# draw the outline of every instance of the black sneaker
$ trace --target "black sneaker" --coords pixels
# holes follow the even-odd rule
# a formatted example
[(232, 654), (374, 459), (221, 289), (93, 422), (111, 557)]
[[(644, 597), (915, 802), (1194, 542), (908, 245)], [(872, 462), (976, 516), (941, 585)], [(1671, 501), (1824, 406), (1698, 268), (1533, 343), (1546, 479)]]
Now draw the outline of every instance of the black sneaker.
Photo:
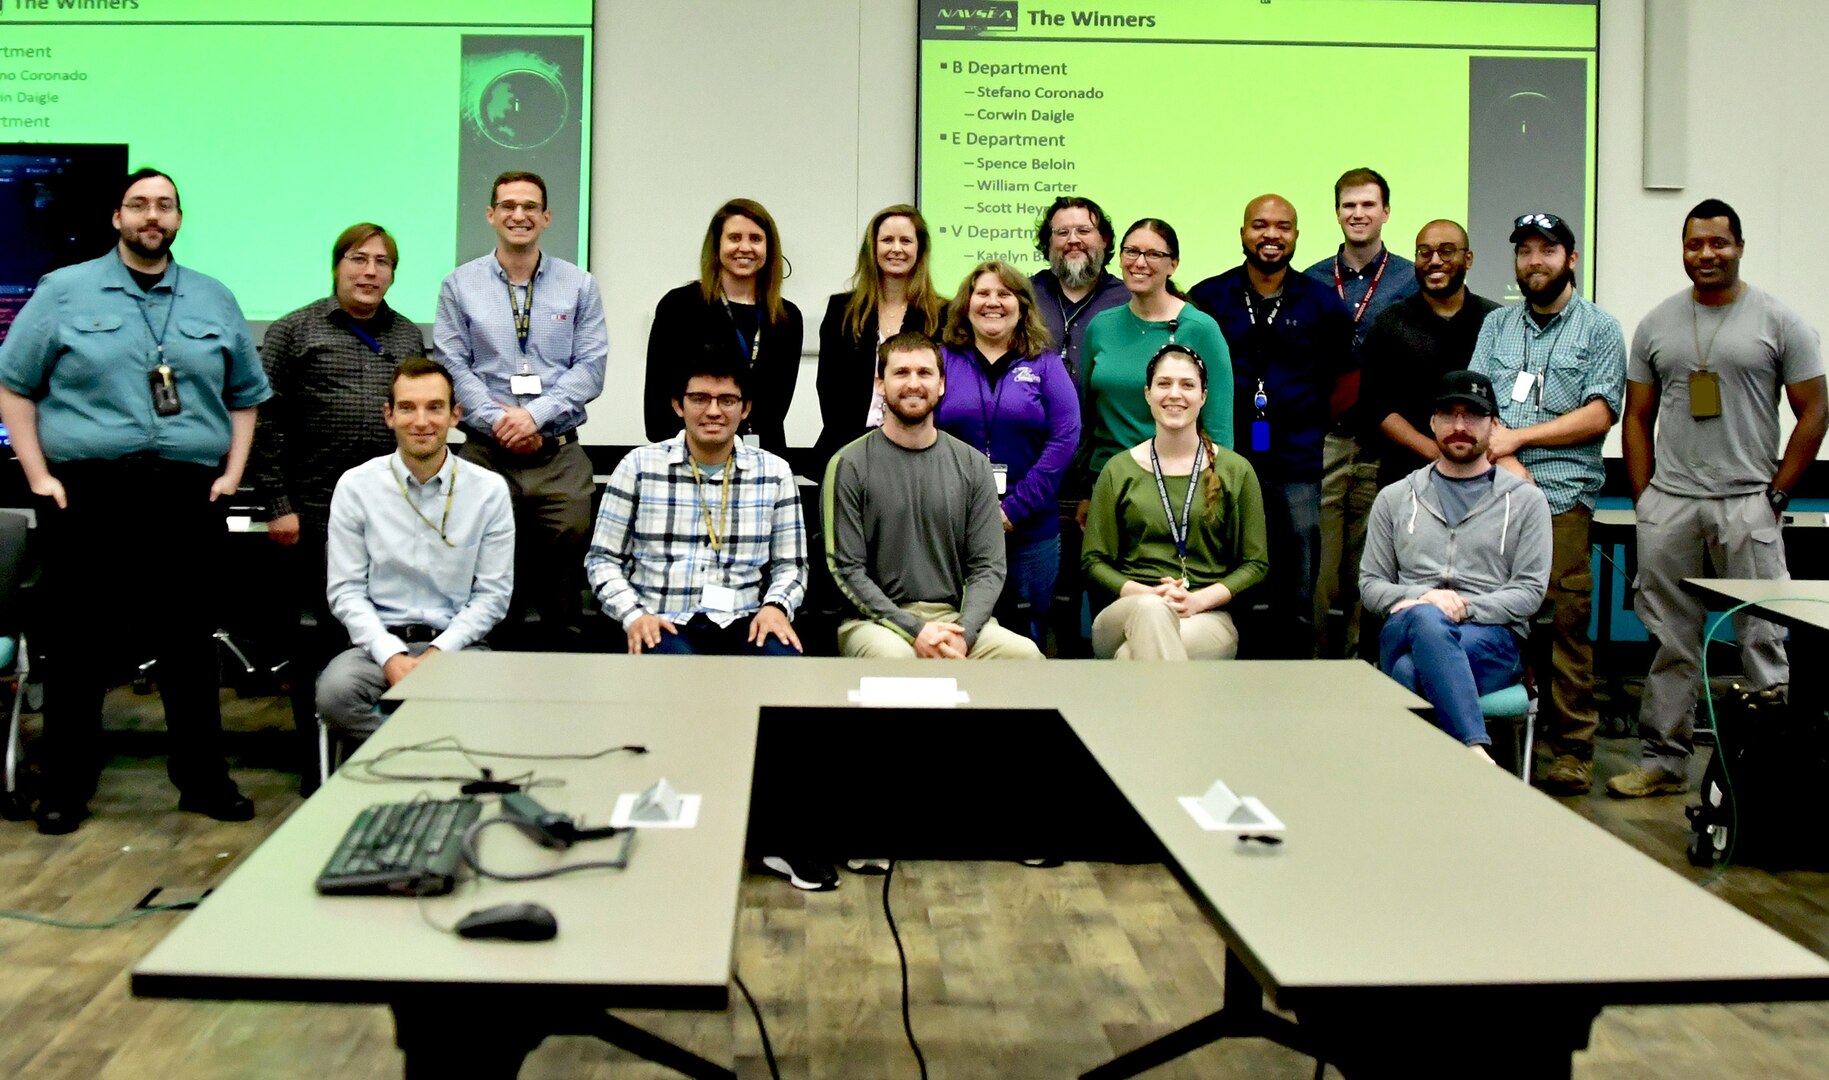
[(37, 830), (41, 835), (66, 835), (75, 831), (89, 815), (88, 806), (81, 804), (61, 804), (40, 802), (34, 814)]
[(207, 795), (184, 793), (177, 804), (180, 811), (196, 813), (224, 822), (246, 822), (254, 817), (254, 804), (233, 787), (225, 790)]
[(830, 891), (836, 889), (839, 883), (836, 871), (830, 864), (799, 858), (791, 859), (779, 856), (768, 856), (761, 859), (761, 866), (767, 871), (785, 879), (796, 888), (806, 891)]

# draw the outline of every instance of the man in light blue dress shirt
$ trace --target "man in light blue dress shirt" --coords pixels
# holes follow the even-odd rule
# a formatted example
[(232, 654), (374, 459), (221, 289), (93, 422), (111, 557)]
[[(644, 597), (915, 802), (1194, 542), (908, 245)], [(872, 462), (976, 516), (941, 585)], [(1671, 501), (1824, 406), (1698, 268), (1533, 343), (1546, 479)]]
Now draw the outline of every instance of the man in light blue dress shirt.
[(366, 736), (381, 722), (374, 709), (384, 691), (407, 675), (430, 650), (452, 651), (476, 645), (506, 613), (514, 581), (515, 524), (507, 483), (498, 475), (447, 452), (446, 439), (465, 411), (453, 402), (453, 382), (437, 362), (412, 357), (398, 366), (384, 413), (399, 448), (347, 471), (338, 482), (331, 501), (327, 549), (329, 606), (348, 633), (353, 646), (333, 659), (318, 679), (318, 708), (323, 720), (347, 734)]
[(487, 216), (499, 239), (495, 251), (457, 267), (442, 283), (434, 328), (435, 355), (451, 375), (467, 441), (460, 452), (464, 458), (500, 474), (509, 484), (521, 541), (517, 570), (519, 582), (508, 627), (517, 631), (528, 607), (539, 613), (542, 630), (531, 646), (570, 649), (581, 613), (582, 568), (589, 535), (593, 471), (578, 439), (588, 403), (602, 393), (608, 346), (601, 295), (595, 278), (575, 265), (541, 252), (540, 236), (553, 220), (543, 180), (534, 173), (508, 172), (495, 179)]

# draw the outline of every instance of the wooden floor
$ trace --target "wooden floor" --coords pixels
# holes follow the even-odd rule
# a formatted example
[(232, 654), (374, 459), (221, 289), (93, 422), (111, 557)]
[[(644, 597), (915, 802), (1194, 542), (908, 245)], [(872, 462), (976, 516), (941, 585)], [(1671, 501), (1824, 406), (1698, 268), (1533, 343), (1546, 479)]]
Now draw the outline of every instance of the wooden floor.
[[(898, 867), (890, 897), (910, 958), (914, 1025), (934, 1078), (1066, 1078), (1213, 1010), (1220, 1000), (1222, 946), (1198, 909), (1162, 867), (1074, 864), (1046, 871), (1007, 864), (911, 863)], [(400, 1075), (389, 1014), (379, 1007), (137, 1001), (127, 993), (128, 970), (183, 914), (161, 914), (107, 931), (72, 931), (0, 919), (0, 1078), (380, 1078)], [(108, 919), (160, 886), (163, 899), (189, 897), (218, 879), (298, 804), (294, 776), (282, 770), (290, 712), (274, 699), (225, 700), (241, 764), (236, 776), (260, 808), (256, 822), (232, 826), (177, 812), (158, 751), (156, 698), (111, 696), (109, 725), (121, 752), (103, 780), (94, 818), (70, 838), (40, 838), (29, 823), (0, 822), (0, 906), (76, 919)], [(771, 878), (752, 877), (743, 886), (738, 971), (758, 997), (785, 1077), (882, 1078), (918, 1075), (900, 1026), (898, 961), (882, 912), (882, 879), (847, 876), (838, 892), (808, 895)], [(1575, 1058), (1575, 1076), (1588, 1080), (1829, 1077), (1829, 1004), (1607, 1009), (1594, 1026), (1591, 1049)], [(1818, 952), (1829, 956), (1829, 875), (1732, 868), (1711, 888), (1721, 897)], [(743, 1078), (767, 1076), (753, 1019), (734, 992), (732, 1012), (708, 1015), (620, 1014), (715, 1060), (733, 1060)], [(1619, 803), (1598, 795), (1568, 801), (1570, 807), (1693, 879), (1703, 876), (1684, 862), (1682, 799)], [(1307, 1079), (1313, 1061), (1265, 1042), (1241, 1041), (1204, 1050), (1148, 1074), (1153, 1080), (1223, 1076)], [(674, 1076), (586, 1038), (549, 1039), (528, 1061), (523, 1077), (644, 1079)], [(1645, 925), (1623, 908), (1586, 913), (1651, 948), (1682, 936), (1684, 927)], [(1599, 780), (1629, 766), (1632, 743), (1603, 739)], [(1495, 1016), (1494, 1040), (1531, 1018)], [(1557, 948), (1554, 930), (1545, 924), (1543, 948)]]

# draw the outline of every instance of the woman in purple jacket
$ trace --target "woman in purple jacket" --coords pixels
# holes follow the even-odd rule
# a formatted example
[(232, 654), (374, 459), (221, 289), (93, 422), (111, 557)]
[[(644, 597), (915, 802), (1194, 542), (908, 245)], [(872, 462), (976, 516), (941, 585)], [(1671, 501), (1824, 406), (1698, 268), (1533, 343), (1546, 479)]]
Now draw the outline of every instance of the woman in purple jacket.
[(936, 414), (939, 428), (988, 455), (996, 475), (1006, 534), (1007, 575), (1003, 602), (1024, 601), (1030, 608), (1024, 631), (1041, 646), (1060, 562), (1058, 490), (1080, 439), (1080, 412), (1076, 386), (1050, 341), (1028, 279), (1006, 262), (979, 263), (963, 281), (950, 307), (943, 337), (945, 391)]

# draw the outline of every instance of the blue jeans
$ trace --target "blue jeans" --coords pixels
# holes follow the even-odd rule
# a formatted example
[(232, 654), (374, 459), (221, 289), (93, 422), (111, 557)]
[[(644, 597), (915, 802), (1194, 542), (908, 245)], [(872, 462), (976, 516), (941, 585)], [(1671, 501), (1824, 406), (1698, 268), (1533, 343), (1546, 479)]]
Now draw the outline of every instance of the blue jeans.
[(1309, 659), (1315, 655), (1317, 642), (1313, 617), (1315, 587), (1319, 571), (1321, 482), (1269, 481), (1261, 483), (1265, 507), (1267, 541), (1270, 553), (1268, 577), (1261, 591), (1255, 590), (1254, 603), (1268, 603), (1268, 615), (1260, 624), (1270, 640), (1252, 647), (1254, 657), (1277, 659)]
[(1523, 676), (1523, 665), (1515, 634), (1506, 626), (1454, 622), (1437, 607), (1426, 603), (1411, 607), (1387, 619), (1380, 636), (1380, 668), (1389, 676), (1428, 700), (1435, 709), (1437, 725), (1467, 745), (1490, 744), (1479, 704), (1480, 696), (1516, 684)]
[(1010, 540), (1006, 542), (1007, 573), (1003, 596), (1005, 602), (1023, 602), (1029, 605), (1028, 618), (1020, 623), (1012, 619), (1008, 627), (1030, 637), (1038, 646), (1045, 647), (1045, 635), (1060, 564), (1061, 542), (1058, 534), (1025, 542)]
[(719, 655), (792, 657), (802, 655), (791, 646), (770, 635), (761, 644), (753, 644), (747, 639), (753, 616), (735, 619), (728, 627), (721, 627), (700, 613), (684, 624), (677, 624), (679, 632), (671, 635), (663, 629), (659, 643), (643, 651), (650, 654), (665, 655)]

